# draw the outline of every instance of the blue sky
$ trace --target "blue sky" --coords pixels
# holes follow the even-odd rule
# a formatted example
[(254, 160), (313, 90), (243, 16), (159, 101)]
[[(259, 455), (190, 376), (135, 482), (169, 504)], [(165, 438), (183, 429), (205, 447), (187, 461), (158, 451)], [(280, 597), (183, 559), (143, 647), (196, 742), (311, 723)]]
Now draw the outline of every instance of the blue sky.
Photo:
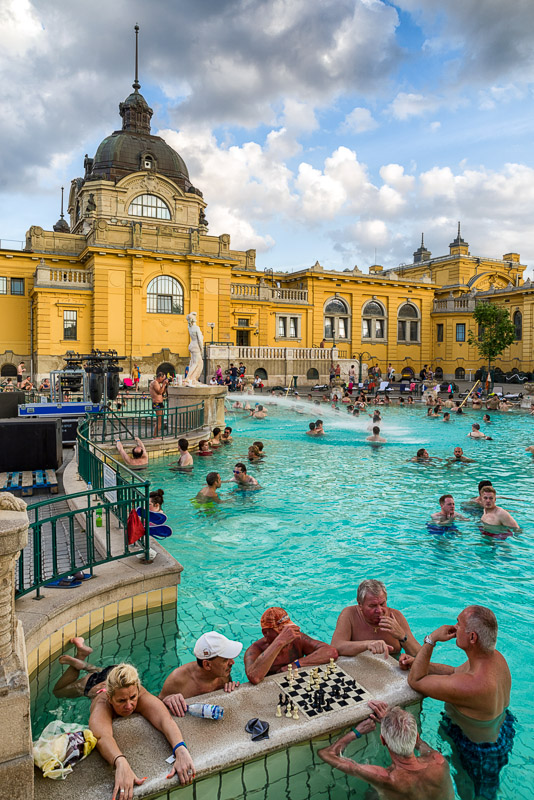
[(534, 198), (533, 134), (534, 22), (530, 0), (466, 2), (462, 0), (400, 0), (398, 4), (374, 0), (118, 0), (111, 4), (93, 0), (90, 15), (81, 0), (59, 5), (42, 0), (4, 0), (0, 7), (0, 96), (4, 122), (0, 129), (0, 239), (22, 240), (30, 224), (50, 228), (58, 218), (60, 187), (83, 173), (83, 154), (93, 155), (101, 139), (119, 126), (118, 103), (128, 95), (133, 77), (133, 23), (140, 23), (140, 89), (153, 109), (152, 132), (163, 136), (186, 160), (193, 183), (204, 192), (211, 234), (230, 233), (233, 248), (256, 247), (258, 266), (292, 270), (320, 262), (331, 270), (358, 265), (365, 273), (375, 260), (388, 268), (410, 260), (424, 230), (426, 246), (437, 256), (446, 253), (459, 219), (473, 254), (498, 257), (514, 249), (530, 267), (534, 262), (534, 230), (531, 223)]

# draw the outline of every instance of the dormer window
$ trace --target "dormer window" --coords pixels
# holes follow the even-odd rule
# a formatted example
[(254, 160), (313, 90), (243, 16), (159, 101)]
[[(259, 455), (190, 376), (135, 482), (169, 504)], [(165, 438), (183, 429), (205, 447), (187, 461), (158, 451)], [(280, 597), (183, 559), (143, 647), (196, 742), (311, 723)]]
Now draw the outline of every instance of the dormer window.
[(166, 203), (157, 196), (150, 194), (144, 194), (136, 197), (131, 203), (128, 210), (129, 215), (169, 220), (171, 219), (170, 211)]
[(149, 156), (145, 156), (144, 159), (144, 168), (147, 169), (152, 169), (153, 165), (153, 162), (151, 157)]

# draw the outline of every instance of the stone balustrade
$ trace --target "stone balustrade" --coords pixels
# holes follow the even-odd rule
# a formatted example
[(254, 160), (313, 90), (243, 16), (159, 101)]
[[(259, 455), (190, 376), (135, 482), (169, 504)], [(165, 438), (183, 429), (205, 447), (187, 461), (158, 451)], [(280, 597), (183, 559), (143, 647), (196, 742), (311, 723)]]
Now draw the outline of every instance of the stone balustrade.
[(295, 289), (283, 288), (267, 285), (264, 281), (259, 284), (231, 284), (231, 297), (235, 299), (244, 299), (268, 302), (294, 304), (308, 304), (308, 289)]
[(92, 289), (92, 275), (90, 271), (86, 270), (56, 266), (53, 267), (46, 265), (39, 264), (36, 271), (35, 278), (35, 287), (55, 287), (85, 289)]

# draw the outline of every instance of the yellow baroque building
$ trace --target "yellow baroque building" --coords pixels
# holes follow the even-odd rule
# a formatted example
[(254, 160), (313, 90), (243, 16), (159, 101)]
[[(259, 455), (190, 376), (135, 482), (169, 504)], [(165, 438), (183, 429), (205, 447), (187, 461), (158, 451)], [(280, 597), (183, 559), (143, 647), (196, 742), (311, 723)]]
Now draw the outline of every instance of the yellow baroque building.
[(192, 185), (184, 160), (162, 139), (150, 133), (152, 110), (140, 93), (137, 79), (132, 92), (119, 107), (123, 127), (104, 139), (93, 158), (85, 157), (84, 176), (71, 181), (67, 222), (62, 215), (51, 231), (32, 225), (23, 250), (0, 249), (0, 367), (2, 376), (13, 374), (16, 364), (23, 359), (36, 380), (61, 367), (68, 351), (114, 350), (126, 357), (125, 374), (137, 363), (145, 380), (151, 378), (158, 367), (182, 372), (189, 359), (186, 314), (195, 310), (207, 344), (208, 374), (219, 362), (225, 369), (233, 361), (242, 361), (273, 385), (295, 375), (306, 381), (325, 380), (333, 358), (344, 365), (361, 360), (379, 364), (384, 372), (390, 362), (398, 374), (417, 372), (427, 363), (447, 377), (461, 377), (482, 364), (475, 350), (466, 343), (475, 303), (487, 299), (507, 306), (516, 326), (517, 339), (500, 360), (501, 369), (532, 370), (533, 288), (522, 276), (525, 269), (517, 253), (506, 253), (501, 259), (471, 256), (459, 229), (447, 255), (433, 258), (422, 242), (410, 262), (390, 271), (373, 264), (366, 275), (360, 270), (331, 271), (318, 264), (293, 273), (256, 269), (254, 250), (232, 251), (229, 234), (209, 235), (202, 192)]

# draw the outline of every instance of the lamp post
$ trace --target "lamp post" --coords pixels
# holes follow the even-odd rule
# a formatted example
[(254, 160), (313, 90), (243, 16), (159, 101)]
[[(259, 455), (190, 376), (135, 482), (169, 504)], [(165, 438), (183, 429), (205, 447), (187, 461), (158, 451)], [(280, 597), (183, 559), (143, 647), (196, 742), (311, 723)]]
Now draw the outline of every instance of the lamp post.
[[(204, 383), (208, 382), (207, 381), (208, 364), (207, 363), (207, 345), (204, 341)], [(211, 322), (207, 322), (207, 327), (211, 329), (211, 345), (213, 345), (214, 339), (214, 331), (215, 323)]]
[(371, 354), (367, 351), (363, 351), (359, 353), (356, 353), (356, 357), (358, 358), (359, 364), (359, 384), (363, 383), (362, 382), (362, 358), (366, 357), (370, 360), (372, 360), (372, 358)]

